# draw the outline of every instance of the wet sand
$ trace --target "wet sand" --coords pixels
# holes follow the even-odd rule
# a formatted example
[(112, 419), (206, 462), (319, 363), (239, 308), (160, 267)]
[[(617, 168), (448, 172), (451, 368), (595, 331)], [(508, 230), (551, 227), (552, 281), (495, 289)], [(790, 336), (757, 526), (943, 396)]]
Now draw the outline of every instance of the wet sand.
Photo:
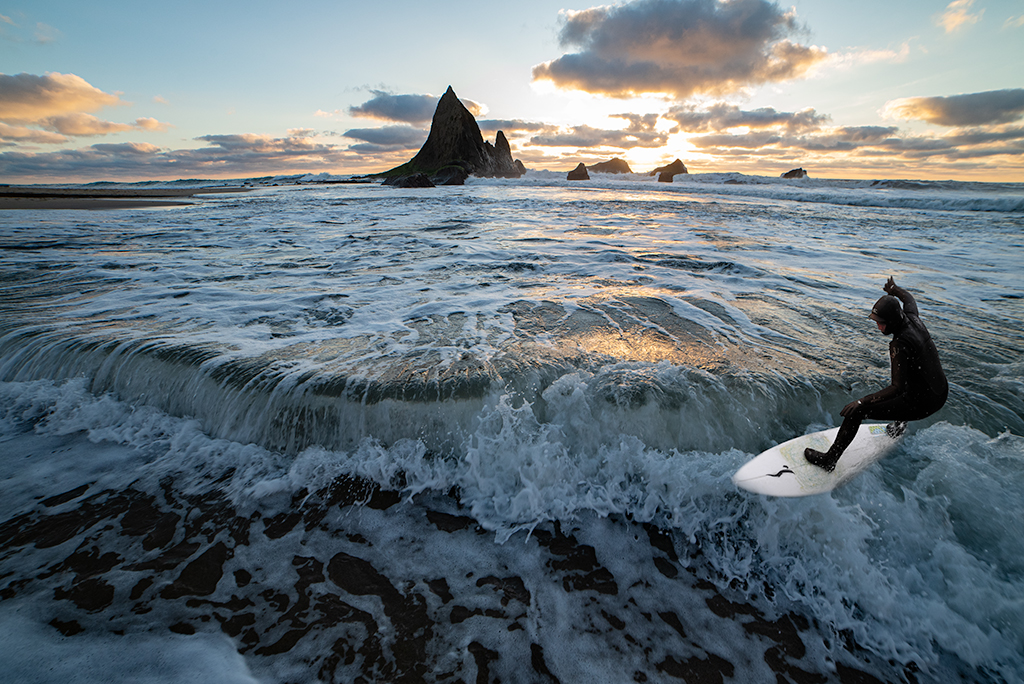
[(195, 203), (188, 199), (200, 194), (247, 192), (253, 188), (234, 186), (198, 187), (190, 188), (137, 188), (115, 187), (106, 188), (47, 186), (0, 186), (0, 210), (11, 209), (47, 210), (54, 209), (106, 209), (183, 206)]

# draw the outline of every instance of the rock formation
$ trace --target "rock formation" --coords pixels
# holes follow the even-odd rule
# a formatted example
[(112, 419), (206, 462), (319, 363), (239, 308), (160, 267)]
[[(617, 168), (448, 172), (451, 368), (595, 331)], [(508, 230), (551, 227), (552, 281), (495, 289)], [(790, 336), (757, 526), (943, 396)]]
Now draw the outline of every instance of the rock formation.
[(434, 114), (428, 138), (418, 153), (409, 162), (378, 175), (388, 179), (387, 183), (394, 185), (391, 179), (421, 174), (427, 176), (435, 184), (457, 184), (465, 180), (468, 175), (517, 178), (527, 171), (522, 163), (512, 158), (509, 144), (503, 132), (498, 130), (494, 146), (484, 141), (475, 118), (463, 104), (450, 86), (440, 99)]
[(612, 160), (591, 165), (588, 170), (595, 172), (623, 174), (633, 173), (627, 162), (618, 158), (610, 159)]
[(796, 168), (782, 174), (781, 177), (787, 179), (799, 178), (803, 178), (808, 177), (807, 172), (802, 168)]
[(581, 161), (577, 167), (567, 174), (567, 180), (589, 180), (590, 178), (587, 168)]
[[(424, 174), (420, 173), (414, 173), (414, 174), (392, 177), (385, 180), (384, 184), (392, 187), (401, 188), (429, 188), (436, 187), (436, 183), (434, 182)], [(443, 182), (439, 184), (447, 184)]]
[(671, 164), (657, 168), (650, 173), (651, 176), (658, 174), (658, 182), (672, 182), (675, 175), (684, 174), (688, 174), (688, 170), (682, 161), (677, 158)]

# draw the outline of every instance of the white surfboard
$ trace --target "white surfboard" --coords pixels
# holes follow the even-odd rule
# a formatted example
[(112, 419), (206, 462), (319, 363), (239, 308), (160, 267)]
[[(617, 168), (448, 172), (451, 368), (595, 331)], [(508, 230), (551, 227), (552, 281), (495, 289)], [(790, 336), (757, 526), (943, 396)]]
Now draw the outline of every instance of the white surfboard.
[(769, 449), (749, 461), (736, 472), (732, 479), (737, 486), (753, 492), (775, 496), (796, 497), (828, 492), (855, 476), (890, 452), (899, 443), (899, 437), (894, 438), (887, 435), (886, 424), (862, 424), (856, 436), (839, 460), (835, 469), (831, 473), (808, 462), (804, 456), (804, 449), (808, 447), (824, 452), (831, 446), (838, 432), (838, 427), (798, 437)]

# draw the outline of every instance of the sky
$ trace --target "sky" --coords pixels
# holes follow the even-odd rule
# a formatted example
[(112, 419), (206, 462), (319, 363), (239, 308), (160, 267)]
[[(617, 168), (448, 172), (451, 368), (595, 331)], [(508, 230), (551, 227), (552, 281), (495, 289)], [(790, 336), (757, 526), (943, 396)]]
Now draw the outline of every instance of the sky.
[(1024, 0), (797, 0), (791, 4), (761, 0), (632, 0), (602, 5), (570, 0), (462, 1), (323, 2), (93, 2), (46, 0), (0, 1), (0, 183), (30, 183), (245, 178), (301, 173), (358, 174), (383, 171), (410, 159), (425, 141), (436, 102), (450, 85), (476, 117), (486, 140), (504, 130), (514, 155), (530, 169), (562, 170), (619, 157), (641, 174), (680, 158), (693, 174), (732, 172), (775, 176), (798, 166), (817, 178), (890, 178), (1024, 182)]

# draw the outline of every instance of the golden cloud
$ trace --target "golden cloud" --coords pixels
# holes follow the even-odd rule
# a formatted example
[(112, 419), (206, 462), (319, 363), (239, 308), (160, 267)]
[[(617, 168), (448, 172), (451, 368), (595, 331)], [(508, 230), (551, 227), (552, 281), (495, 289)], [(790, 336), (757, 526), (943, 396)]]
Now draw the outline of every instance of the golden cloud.
[(971, 126), (992, 125), (1010, 123), (1024, 117), (1024, 89), (1004, 89), (1001, 90), (946, 96), (904, 98), (888, 102), (883, 110), (883, 115), (892, 118), (907, 120), (919, 120), (943, 126)]
[(984, 12), (983, 10), (976, 14), (971, 14), (970, 10), (975, 0), (955, 0), (948, 5), (943, 13), (937, 16), (936, 22), (939, 26), (943, 27), (946, 33), (952, 33), (965, 27), (975, 23), (980, 19)]
[(0, 122), (29, 124), (36, 123), (52, 117), (94, 111), (110, 106), (127, 105), (117, 94), (107, 93), (93, 86), (79, 76), (72, 74), (48, 73), (42, 76), (23, 73), (15, 75), (0, 74)]
[(0, 141), (11, 143), (46, 144), (59, 144), (67, 141), (67, 138), (57, 133), (21, 126), (16, 126), (0, 123)]

